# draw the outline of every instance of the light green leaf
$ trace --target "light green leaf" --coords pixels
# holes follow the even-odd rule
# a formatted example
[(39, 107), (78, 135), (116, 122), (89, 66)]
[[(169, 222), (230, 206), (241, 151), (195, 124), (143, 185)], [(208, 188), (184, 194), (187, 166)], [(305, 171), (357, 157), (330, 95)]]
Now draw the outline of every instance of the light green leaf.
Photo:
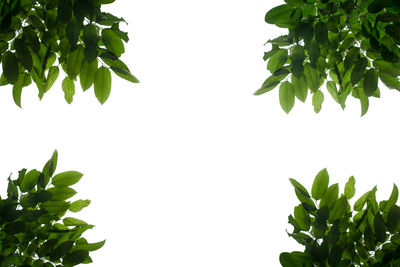
[(73, 100), (73, 97), (75, 93), (75, 86), (74, 81), (67, 76), (63, 81), (62, 84), (62, 91), (63, 89), (65, 99), (68, 104), (71, 104)]
[(116, 34), (110, 29), (103, 29), (102, 32), (102, 38), (103, 42), (107, 49), (111, 51), (113, 53), (118, 57), (120, 57), (125, 51), (123, 43), (120, 37)]
[(345, 185), (344, 191), (344, 195), (348, 198), (346, 199), (351, 199), (355, 194), (356, 189), (355, 188), (355, 179), (352, 175), (348, 180), (348, 181)]
[(340, 97), (337, 90), (336, 83), (333, 81), (328, 81), (327, 84), (327, 89), (330, 94), (335, 101), (340, 104)]
[(326, 169), (323, 169), (317, 174), (314, 180), (312, 187), (311, 194), (314, 199), (317, 200), (321, 199), (324, 196), (329, 184), (329, 175)]
[(20, 188), (21, 192), (27, 192), (34, 188), (37, 185), (39, 177), (41, 173), (41, 172), (38, 171), (34, 169), (25, 174), (25, 175), (20, 185)]
[(400, 91), (400, 82), (397, 77), (393, 77), (381, 72), (379, 72), (378, 75), (380, 79), (387, 87), (392, 89), (396, 89)]
[(275, 7), (268, 11), (265, 17), (265, 21), (270, 24), (274, 24), (280, 27), (286, 28), (294, 25), (297, 23), (301, 16), (301, 9), (297, 9), (293, 7), (286, 4)]
[(115, 66), (110, 66), (111, 70), (120, 77), (124, 79), (133, 83), (139, 83), (139, 80), (132, 74), (130, 72), (126, 70)]
[(103, 247), (105, 243), (106, 240), (101, 241), (96, 243), (78, 244), (77, 243), (77, 248), (79, 249), (83, 249), (89, 251), (94, 251), (99, 249)]
[(302, 230), (307, 231), (310, 229), (311, 221), (310, 217), (306, 210), (304, 208), (302, 204), (299, 205), (294, 208), (294, 216), (296, 221)]
[(12, 89), (13, 99), (14, 101), (17, 106), (21, 108), (21, 97), (23, 86), (24, 88), (25, 75), (28, 75), (29, 77), (29, 74), (25, 74), (23, 75), (19, 75), (17, 82), (13, 85), (13, 91)]
[(315, 92), (319, 89), (320, 85), (320, 79), (319, 74), (317, 69), (310, 67), (312, 66), (308, 63), (306, 63), (304, 67), (304, 74), (307, 85), (311, 90), (311, 91)]
[(71, 217), (67, 217), (63, 219), (63, 222), (65, 226), (84, 226), (88, 225), (87, 223), (79, 219), (78, 219)]
[(327, 191), (326, 192), (322, 198), (319, 206), (320, 208), (326, 206), (330, 209), (333, 207), (338, 197), (339, 187), (337, 183), (328, 187)]
[(111, 77), (110, 70), (103, 66), (98, 69), (97, 69), (94, 80), (94, 90), (96, 98), (98, 99), (101, 104), (104, 104), (105, 102), (108, 98), (110, 94), (111, 88)]
[(52, 184), (57, 187), (67, 187), (76, 183), (82, 178), (83, 174), (79, 172), (75, 171), (67, 171), (58, 174), (54, 176), (52, 180)]
[(58, 66), (53, 66), (49, 68), (49, 70), (48, 75), (45, 84), (45, 92), (49, 91), (57, 79), (59, 75), (59, 70)]
[(268, 61), (267, 65), (267, 69), (272, 73), (273, 73), (279, 69), (284, 65), (287, 60), (288, 56), (288, 51), (283, 49), (280, 49), (273, 55), (271, 57)]
[(80, 83), (83, 90), (84, 91), (85, 91), (91, 87), (94, 82), (96, 72), (98, 67), (98, 63), (97, 58), (90, 63), (86, 60), (83, 60), (82, 65), (80, 72)]
[(295, 92), (295, 95), (297, 98), (298, 99), (304, 103), (307, 97), (308, 91), (308, 89), (306, 81), (304, 75), (303, 75), (299, 78), (295, 77), (297, 76), (292, 75), (291, 78), (291, 82)]
[(295, 94), (294, 89), (291, 83), (287, 81), (285, 81), (280, 85), (279, 94), (279, 98), (280, 104), (283, 110), (288, 114), (293, 107), (294, 106), (295, 98)]
[(51, 214), (62, 213), (69, 209), (70, 204), (68, 202), (62, 201), (48, 201), (40, 204), (41, 208), (45, 209), (46, 210)]
[(323, 101), (324, 101), (324, 96), (322, 92), (323, 91), (318, 90), (318, 91), (314, 93), (312, 99), (312, 103), (314, 107), (314, 111), (317, 113), (319, 113), (321, 109)]
[(52, 196), (51, 200), (66, 200), (70, 198), (76, 194), (77, 192), (73, 189), (69, 187), (53, 187), (46, 190), (52, 194)]
[(69, 209), (72, 212), (78, 212), (82, 210), (84, 208), (88, 206), (91, 202), (90, 200), (76, 200), (78, 201), (74, 201), (71, 205)]

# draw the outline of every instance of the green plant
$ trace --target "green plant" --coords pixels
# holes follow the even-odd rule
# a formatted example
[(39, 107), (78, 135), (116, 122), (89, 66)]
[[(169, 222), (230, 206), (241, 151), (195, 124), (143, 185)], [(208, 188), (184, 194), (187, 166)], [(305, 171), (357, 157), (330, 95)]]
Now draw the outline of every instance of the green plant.
[(15, 104), (21, 107), (21, 95), (23, 87), (28, 86), (33, 80), (37, 86), (40, 100), (53, 85), (60, 73), (59, 65), (66, 75), (62, 82), (62, 88), (67, 102), (72, 103), (75, 92), (75, 82), (78, 76), (82, 88), (85, 92), (93, 85), (96, 98), (102, 104), (108, 99), (111, 89), (111, 76), (110, 69), (117, 75), (133, 83), (139, 82), (131, 73), (125, 63), (119, 59), (125, 51), (124, 42), (129, 42), (128, 34), (119, 29), (119, 24), (125, 20), (109, 13), (101, 11), (102, 5), (111, 3), (116, 0), (1, 0), (0, 5), (0, 59), (3, 71), (0, 80), (0, 85), (13, 84), (13, 97)]
[(313, 183), (310, 195), (306, 188), (294, 179), (290, 179), (297, 197), (301, 203), (294, 208), (294, 215), (289, 215), (289, 223), (294, 227), (293, 232), (287, 234), (305, 247), (304, 252), (297, 251), (289, 253), (285, 252), (280, 254), (280, 262), (284, 267), (311, 266), (400, 266), (400, 207), (396, 205), (398, 197), (398, 188), (394, 184), (390, 199), (378, 202), (375, 197), (376, 187), (362, 195), (354, 204), (352, 209), (348, 201), (355, 195), (355, 177), (350, 177), (344, 188), (344, 193), (339, 196), (339, 187), (337, 183), (329, 186), (329, 176), (327, 170), (324, 169), (317, 174)]
[(75, 171), (62, 172), (53, 176), (57, 163), (57, 151), (55, 151), (50, 159), (45, 165), (42, 171), (21, 169), (17, 179), (13, 180), (9, 177), (8, 181), (7, 198), (0, 200), (0, 266), (4, 267), (19, 266), (34, 266), (38, 267), (47, 266), (72, 266), (82, 263), (92, 263), (89, 253), (102, 247), (105, 242), (89, 243), (81, 236), (85, 231), (94, 227), (81, 220), (71, 217), (64, 217), (66, 211), (77, 212), (90, 204), (90, 200), (79, 200), (72, 202), (66, 201), (77, 193), (70, 186), (81, 180), (82, 174)]
[(324, 94), (320, 88), (326, 82), (327, 90), (334, 100), (344, 109), (346, 100), (350, 94), (361, 101), (361, 116), (367, 112), (369, 105), (369, 97), (380, 97), (380, 91), (378, 87), (378, 79), (389, 88), (400, 90), (399, 78), (400, 74), (400, 1), (396, 0), (285, 0), (285, 4), (275, 7), (268, 11), (265, 17), (266, 22), (288, 30), (288, 34), (267, 41), (272, 45), (272, 49), (264, 54), (264, 60), (268, 60), (267, 68), (272, 74), (254, 94), (259, 95), (265, 93), (280, 85), (279, 92), (280, 105), (285, 112), (289, 113), (295, 102), (295, 98), (305, 103), (309, 90), (312, 95), (312, 102), (315, 112), (319, 112), (324, 99)]

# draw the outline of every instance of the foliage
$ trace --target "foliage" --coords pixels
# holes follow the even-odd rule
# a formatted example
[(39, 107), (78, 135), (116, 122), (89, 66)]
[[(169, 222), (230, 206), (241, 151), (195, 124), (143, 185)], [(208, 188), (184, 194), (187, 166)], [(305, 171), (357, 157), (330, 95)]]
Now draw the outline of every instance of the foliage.
[(85, 231), (94, 227), (81, 220), (71, 217), (64, 217), (66, 211), (77, 212), (90, 204), (90, 200), (79, 200), (72, 202), (66, 201), (77, 193), (71, 186), (81, 180), (82, 174), (75, 171), (62, 172), (53, 176), (57, 163), (57, 151), (55, 151), (51, 158), (45, 165), (42, 171), (21, 169), (17, 179), (13, 180), (9, 177), (8, 181), (7, 198), (0, 200), (0, 266), (6, 267), (15, 266), (33, 266), (37, 267), (48, 266), (72, 266), (82, 263), (92, 263), (89, 253), (102, 247), (105, 242), (89, 243), (81, 236)]
[(75, 81), (79, 78), (82, 89), (86, 91), (94, 84), (95, 95), (102, 105), (109, 96), (111, 89), (111, 80), (110, 69), (117, 75), (133, 83), (138, 82), (124, 62), (120, 60), (121, 55), (125, 52), (124, 43), (129, 41), (127, 33), (120, 30), (119, 24), (126, 21), (107, 12), (101, 12), (102, 5), (111, 3), (116, 0), (1, 0), (0, 5), (0, 59), (2, 66), (2, 74), (0, 80), (0, 85), (12, 84), (14, 102), (21, 107), (21, 94), (23, 87), (28, 86), (32, 81), (37, 85), (40, 100), (48, 92), (60, 75), (60, 65), (66, 75), (62, 82), (62, 88), (67, 102), (72, 103), (75, 92)]
[(288, 34), (267, 41), (272, 45), (272, 49), (264, 54), (264, 60), (268, 60), (267, 68), (272, 74), (254, 94), (259, 95), (270, 91), (279, 85), (279, 99), (283, 110), (288, 114), (292, 108), (296, 98), (304, 103), (309, 91), (312, 95), (312, 102), (315, 112), (319, 112), (324, 99), (324, 95), (320, 88), (325, 82), (327, 90), (334, 100), (344, 109), (346, 100), (350, 94), (360, 100), (362, 116), (367, 112), (369, 105), (369, 97), (380, 97), (380, 91), (378, 87), (378, 79), (389, 88), (400, 90), (400, 1), (395, 0), (285, 0), (285, 4), (275, 7), (268, 11), (265, 17), (266, 22), (288, 30)]
[(339, 187), (337, 183), (329, 186), (329, 174), (324, 168), (317, 175), (313, 183), (310, 195), (306, 188), (294, 179), (289, 180), (294, 187), (296, 196), (301, 203), (294, 208), (294, 215), (289, 215), (289, 222), (294, 228), (293, 232), (287, 234), (305, 247), (304, 252), (296, 251), (290, 253), (286, 252), (280, 254), (280, 263), (285, 267), (302, 266), (400, 266), (400, 207), (396, 205), (398, 197), (398, 188), (394, 184), (390, 199), (378, 202), (375, 197), (376, 187), (362, 195), (354, 204), (352, 209), (348, 201), (355, 195), (355, 177), (350, 177), (344, 188), (344, 193), (339, 196)]

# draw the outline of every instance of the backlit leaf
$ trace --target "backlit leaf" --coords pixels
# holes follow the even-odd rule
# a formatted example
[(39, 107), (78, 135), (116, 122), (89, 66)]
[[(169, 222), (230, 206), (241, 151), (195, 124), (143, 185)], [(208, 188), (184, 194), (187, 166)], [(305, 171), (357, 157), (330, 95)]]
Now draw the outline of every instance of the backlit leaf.
[(111, 77), (110, 70), (103, 66), (96, 70), (94, 81), (94, 90), (96, 98), (98, 99), (101, 104), (104, 104), (105, 102), (108, 98), (110, 94), (111, 88)]
[(287, 113), (289, 113), (292, 108), (293, 108), (295, 100), (295, 94), (294, 89), (291, 83), (287, 81), (281, 84), (279, 91), (279, 98), (280, 104), (283, 110)]
[(68, 77), (65, 77), (62, 83), (62, 89), (64, 93), (64, 97), (67, 103), (70, 104), (72, 103), (74, 94), (75, 94), (75, 85), (73, 80), (67, 76)]
[(67, 171), (58, 174), (54, 176), (52, 180), (52, 184), (57, 187), (67, 187), (76, 183), (82, 178), (83, 174), (79, 172), (75, 171)]
[(348, 180), (349, 181), (345, 184), (344, 193), (347, 198), (347, 199), (351, 199), (355, 194), (355, 179), (352, 175)]

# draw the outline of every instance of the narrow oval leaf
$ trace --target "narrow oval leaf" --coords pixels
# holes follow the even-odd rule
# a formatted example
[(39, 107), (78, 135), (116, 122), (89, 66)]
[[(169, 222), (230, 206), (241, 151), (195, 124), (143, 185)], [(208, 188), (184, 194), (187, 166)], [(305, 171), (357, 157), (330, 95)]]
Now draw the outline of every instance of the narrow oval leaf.
[(301, 78), (303, 75), (304, 68), (303, 64), (305, 57), (304, 47), (299, 45), (295, 45), (292, 49), (291, 58), (292, 66), (291, 71), (292, 69), (292, 74), (298, 78)]
[(374, 224), (375, 236), (376, 240), (380, 242), (384, 242), (386, 239), (386, 228), (383, 217), (382, 216), (380, 213), (377, 213), (374, 218)]
[(351, 199), (355, 194), (355, 179), (352, 175), (348, 180), (349, 181), (345, 184), (344, 193), (347, 198), (347, 199)]
[(7, 51), (3, 56), (2, 59), (3, 73), (5, 77), (10, 84), (14, 84), (17, 82), (18, 78), (18, 61), (16, 56), (11, 52)]
[(68, 172), (63, 172), (58, 174), (54, 176), (52, 180), (52, 184), (57, 187), (67, 187), (76, 183), (82, 178), (83, 174), (79, 172), (75, 171), (66, 171)]
[(85, 91), (91, 87), (94, 82), (95, 74), (98, 67), (98, 62), (97, 60), (93, 60), (90, 64), (87, 60), (83, 60), (82, 65), (79, 76), (80, 76), (80, 83), (83, 90), (84, 91)]
[(319, 89), (320, 85), (320, 79), (319, 74), (317, 69), (310, 67), (312, 66), (308, 63), (306, 63), (304, 67), (304, 74), (305, 78), (308, 88), (310, 88), (311, 91), (315, 92)]
[(52, 196), (51, 200), (66, 200), (70, 198), (76, 194), (77, 192), (73, 189), (69, 187), (53, 187), (46, 190), (52, 194)]
[(295, 98), (295, 94), (294, 89), (291, 83), (287, 81), (281, 84), (279, 91), (279, 98), (280, 104), (283, 110), (288, 114), (293, 107), (294, 106)]
[(333, 207), (330, 211), (329, 216), (329, 220), (332, 224), (335, 220), (342, 218), (346, 210), (348, 203), (347, 198), (344, 196), (343, 196), (338, 199)]
[(371, 194), (371, 191), (369, 191), (365, 193), (354, 203), (354, 205), (353, 209), (356, 211), (361, 211), (363, 208), (366, 202), (369, 198)]
[(111, 70), (120, 77), (124, 79), (133, 83), (139, 83), (139, 80), (132, 74), (130, 72), (126, 70), (115, 66), (110, 66)]
[(301, 11), (299, 15), (300, 10), (296, 10), (296, 8), (286, 4), (275, 7), (268, 11), (265, 17), (265, 21), (270, 24), (274, 24), (278, 26), (279, 27), (285, 27), (283, 28), (289, 27), (296, 24), (301, 15)]
[(27, 192), (34, 188), (37, 185), (39, 177), (41, 173), (41, 172), (38, 171), (34, 169), (25, 174), (25, 175), (20, 185), (20, 188), (21, 192)]
[(340, 98), (339, 94), (337, 90), (336, 83), (333, 81), (328, 81), (327, 84), (327, 89), (330, 94), (335, 101), (340, 104)]
[(89, 200), (78, 200), (71, 203), (71, 205), (69, 209), (72, 212), (78, 212), (82, 210), (84, 208), (90, 205), (91, 201)]
[(93, 243), (81, 244), (77, 244), (77, 248), (79, 249), (83, 249), (89, 251), (94, 251), (99, 249), (103, 247), (105, 243), (106, 240), (104, 240), (99, 242)]
[(308, 89), (306, 81), (303, 74), (300, 78), (295, 77), (297, 76), (292, 75), (291, 78), (291, 82), (293, 86), (295, 93), (296, 98), (303, 102), (304, 103), (307, 97), (308, 91)]
[(12, 93), (13, 95), (13, 99), (16, 105), (21, 108), (21, 98), (22, 90), (24, 86), (25, 79), (25, 75), (29, 75), (28, 76), (30, 75), (26, 73), (23, 75), (19, 75), (17, 82), (13, 85), (13, 89)]
[(95, 95), (98, 100), (101, 104), (104, 104), (108, 98), (110, 94), (111, 90), (111, 75), (110, 70), (103, 66), (96, 70), (94, 81), (94, 87)]
[(62, 85), (62, 89), (64, 93), (64, 97), (67, 103), (70, 104), (72, 103), (74, 94), (75, 94), (75, 88), (74, 81), (70, 78), (68, 76), (63, 80)]
[(283, 49), (280, 49), (273, 55), (271, 57), (268, 61), (267, 65), (267, 69), (272, 73), (273, 73), (279, 69), (284, 65), (287, 60), (288, 56), (288, 51)]
[(67, 217), (63, 219), (63, 222), (65, 226), (84, 226), (88, 225), (87, 223), (79, 219), (78, 219), (71, 217)]
[(23, 40), (18, 38), (14, 40), (14, 47), (16, 51), (17, 56), (19, 60), (26, 70), (30, 71), (32, 69), (33, 63), (32, 56), (27, 46)]
[(301, 230), (308, 231), (310, 228), (311, 220), (309, 215), (305, 209), (304, 208), (302, 204), (299, 205), (294, 208), (294, 217), (299, 226), (300, 226)]
[(103, 42), (107, 49), (111, 51), (113, 53), (118, 57), (120, 57), (125, 51), (123, 43), (120, 37), (116, 34), (110, 29), (103, 29), (101, 35), (102, 33), (102, 38)]
[(42, 208), (48, 211), (49, 213), (53, 214), (62, 213), (69, 209), (70, 204), (68, 202), (62, 201), (48, 201), (40, 204), (41, 208)]
[(59, 70), (58, 66), (53, 66), (49, 68), (48, 75), (45, 84), (45, 92), (49, 91), (54, 84), (57, 79), (59, 75)]
[(317, 174), (314, 180), (312, 187), (311, 194), (314, 199), (317, 200), (321, 199), (324, 195), (328, 187), (329, 183), (329, 175), (326, 169), (323, 169)]
[(324, 93), (323, 95), (322, 91), (318, 90), (313, 94), (312, 101), (312, 105), (313, 103), (315, 113), (319, 113), (322, 107), (322, 104), (324, 100)]
[(360, 58), (355, 64), (353, 69), (351, 73), (351, 81), (353, 85), (357, 84), (361, 79), (363, 76), (365, 71), (368, 64), (368, 59), (366, 58)]
[(319, 207), (321, 208), (325, 206), (327, 206), (330, 210), (335, 205), (336, 201), (338, 198), (339, 187), (337, 183), (328, 187), (327, 191), (326, 192), (322, 198)]

